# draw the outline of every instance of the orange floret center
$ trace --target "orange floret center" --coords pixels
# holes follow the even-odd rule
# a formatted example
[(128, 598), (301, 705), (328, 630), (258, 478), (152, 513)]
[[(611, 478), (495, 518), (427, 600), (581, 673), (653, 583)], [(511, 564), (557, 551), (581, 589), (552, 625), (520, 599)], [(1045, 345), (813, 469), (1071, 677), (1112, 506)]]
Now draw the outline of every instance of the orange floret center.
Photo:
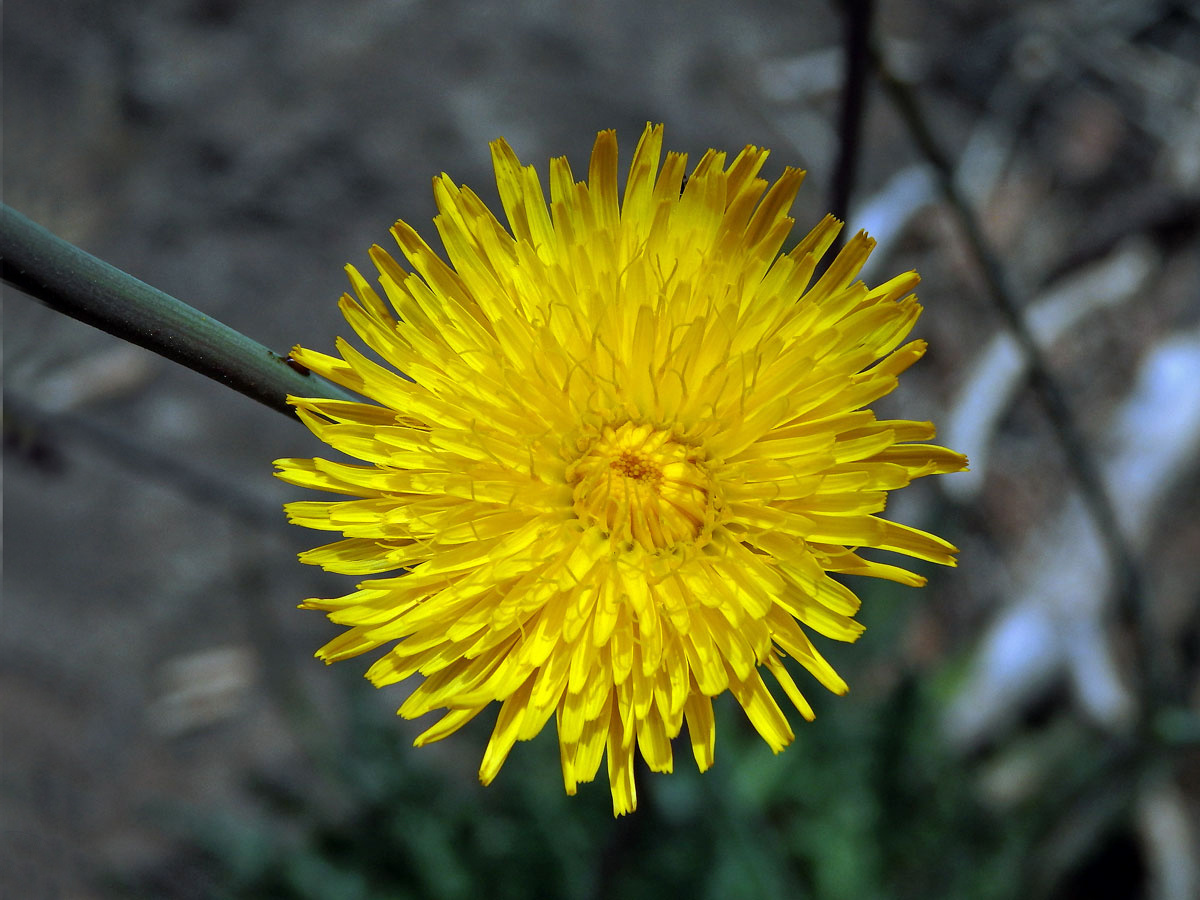
[(637, 543), (650, 552), (667, 551), (681, 544), (695, 544), (707, 539), (713, 521), (712, 480), (699, 449), (678, 440), (669, 432), (643, 424), (626, 423), (616, 427), (605, 427), (568, 470), (576, 514), (587, 526), (596, 526), (605, 531), (615, 548)]

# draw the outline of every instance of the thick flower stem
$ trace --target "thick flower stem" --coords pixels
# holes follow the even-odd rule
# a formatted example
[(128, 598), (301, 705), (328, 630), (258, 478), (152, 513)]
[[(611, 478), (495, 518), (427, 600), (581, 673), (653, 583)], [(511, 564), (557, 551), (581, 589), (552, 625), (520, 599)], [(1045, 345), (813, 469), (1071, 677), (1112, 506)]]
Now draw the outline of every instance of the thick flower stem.
[(286, 402), (287, 394), (330, 399), (355, 399), (334, 384), (289, 363), (286, 358), (199, 311), (70, 244), (4, 204), (0, 224), (0, 274), (4, 282), (63, 313), (194, 370), (293, 418), (295, 412)]

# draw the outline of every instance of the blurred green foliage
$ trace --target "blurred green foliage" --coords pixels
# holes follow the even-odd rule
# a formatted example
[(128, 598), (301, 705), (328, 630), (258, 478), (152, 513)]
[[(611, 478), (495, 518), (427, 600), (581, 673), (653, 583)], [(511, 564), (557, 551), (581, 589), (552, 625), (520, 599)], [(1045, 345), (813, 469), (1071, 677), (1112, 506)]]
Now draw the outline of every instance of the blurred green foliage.
[[(1003, 898), (1075, 894), (1058, 892), (1063, 874), (1030, 893), (1030, 873), (1047, 830), (1046, 803), (1070, 803), (1074, 791), (1058, 774), (1078, 768), (1088, 746), (1074, 727), (1034, 745), (1033, 756), (1050, 766), (1041, 777), (1064, 788), (1024, 799), (1002, 810), (980, 799), (981, 764), (950, 753), (938, 721), (955, 677), (954, 663), (923, 672), (903, 662), (898, 651), (911, 610), (912, 595), (883, 585), (864, 598), (870, 630), (857, 647), (826, 647), (833, 663), (853, 685), (848, 698), (831, 697), (809, 687), (819, 718), (811, 725), (794, 716), (798, 740), (775, 758), (726, 695), (717, 702), (717, 765), (705, 775), (696, 772), (685, 736), (676, 741), (676, 771), (672, 775), (639, 774), (639, 810), (618, 820), (612, 816), (605, 769), (573, 799), (563, 793), (553, 728), (514, 750), (495, 784), (484, 789), (473, 778), (491, 724), (477, 721), (446, 742), (414, 750), (396, 721), (381, 713), (373, 688), (355, 679), (347, 687), (347, 743), (322, 767), (326, 784), (300, 787), (271, 779), (255, 785), (263, 813), (257, 820), (205, 814), (189, 828), (205, 859), (202, 896), (230, 900), (256, 898), (366, 900), (549, 897), (580, 898), (819, 898), (823, 900), (868, 900), (872, 898)], [(1066, 868), (1077, 867), (1111, 832), (1114, 815), (1102, 816), (1097, 833), (1067, 855)]]

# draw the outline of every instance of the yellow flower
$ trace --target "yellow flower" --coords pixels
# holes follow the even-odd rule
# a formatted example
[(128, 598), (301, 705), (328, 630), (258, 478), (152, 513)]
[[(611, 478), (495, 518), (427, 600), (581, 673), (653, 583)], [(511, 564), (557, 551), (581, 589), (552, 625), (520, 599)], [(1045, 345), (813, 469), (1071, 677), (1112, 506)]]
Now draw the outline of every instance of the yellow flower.
[(880, 518), (888, 492), (924, 475), (960, 471), (966, 458), (933, 444), (930, 422), (878, 420), (866, 406), (889, 392), (926, 345), (903, 341), (919, 315), (911, 271), (872, 289), (854, 279), (874, 244), (864, 233), (853, 237), (815, 284), (808, 282), (842, 224), (828, 216), (786, 255), (779, 251), (794, 221), (786, 216), (804, 173), (788, 168), (772, 186), (758, 177), (768, 152), (750, 145), (734, 158), (709, 150), (685, 180), (686, 156), (662, 151), (662, 128), (646, 126), (619, 201), (616, 133), (598, 134), (586, 182), (577, 182), (564, 158), (551, 159), (549, 208), (534, 167), (523, 167), (502, 139), (490, 146), (507, 230), (474, 193), (443, 175), (434, 180), (438, 229), (450, 266), (402, 221), (391, 232), (415, 273), (407, 273), (379, 246), (370, 251), (387, 303), (354, 268), (340, 307), (355, 332), (388, 365), (380, 366), (339, 338), (337, 357), (297, 348), (298, 362), (376, 403), (290, 398), (302, 420), (322, 441), (365, 464), (309, 459), (279, 460), (281, 479), (358, 499), (288, 504), (291, 522), (346, 537), (300, 556), (333, 572), (372, 576), (346, 597), (305, 601), (348, 629), (317, 653), (327, 663), (391, 645), (366, 674), (376, 686), (424, 676), (398, 711), (406, 718), (446, 710), (415, 744), (444, 739), (496, 701), (499, 714), (478, 775), (486, 785), (495, 777), (516, 740), (530, 740), (555, 717), (566, 792), (593, 778), (605, 753), (615, 814), (635, 809), (634, 748), (654, 772), (673, 769), (672, 743), (685, 722), (696, 764), (703, 771), (714, 762), (713, 697), (729, 690), (774, 752), (786, 747), (794, 733), (761, 676), (766, 668), (806, 720), (814, 715), (782, 661), (790, 656), (835, 694), (848, 688), (814, 647), (805, 629), (844, 642), (858, 638), (857, 595), (828, 573), (868, 575), (919, 587), (923, 577), (858, 555), (859, 548), (876, 548), (953, 566), (955, 548), (936, 536)]

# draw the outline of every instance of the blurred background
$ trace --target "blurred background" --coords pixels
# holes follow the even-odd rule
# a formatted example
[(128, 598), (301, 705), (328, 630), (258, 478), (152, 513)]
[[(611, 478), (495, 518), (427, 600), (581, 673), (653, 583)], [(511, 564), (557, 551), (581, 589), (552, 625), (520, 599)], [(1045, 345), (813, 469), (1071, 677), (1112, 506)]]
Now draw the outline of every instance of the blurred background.
[[(298, 492), (271, 479), (271, 459), (322, 453), (304, 428), (190, 372), (54, 313), (10, 289), (4, 292), (4, 597), (0, 633), (0, 895), (16, 898), (440, 898), (481, 897), (1142, 898), (1194, 900), (1200, 887), (1200, 8), (1188, 1), (876, 2), (870, 28), (893, 90), (868, 77), (859, 116), (847, 115), (847, 8), (832, 2), (350, 0), (336, 4), (299, 0), (7, 0), (3, 21), (3, 199), (56, 233), (281, 352), (296, 344), (326, 350), (347, 328), (336, 311), (347, 261), (360, 266), (399, 216), (432, 238), (430, 178), (443, 170), (494, 201), (486, 142), (503, 134), (527, 163), (565, 153), (581, 173), (597, 129), (617, 127), (626, 161), (645, 121), (664, 121), (670, 149), (772, 147), (769, 178), (790, 163), (811, 171), (795, 209), (797, 239), (830, 208), (880, 239), (867, 279), (918, 269), (926, 311), (916, 331), (932, 348), (878, 412), (938, 422), (941, 442), (971, 455), (974, 471), (894, 494), (889, 515), (943, 534), (962, 548), (960, 569), (931, 571), (924, 591), (858, 582), (867, 634), (854, 647), (820, 644), (852, 688), (845, 699), (806, 685), (818, 718), (776, 759), (730, 702), (718, 703), (717, 766), (701, 777), (681, 747), (676, 774), (642, 778), (637, 814), (614, 821), (605, 779), (563, 796), (553, 729), (516, 749), (493, 787), (475, 781), (490, 721), (422, 751), (409, 746), (422, 725), (394, 717), (404, 689), (373, 690), (362, 658), (326, 670), (311, 654), (338, 630), (296, 603), (348, 587), (294, 560), (320, 536), (285, 526), (280, 505)], [(1136, 566), (1133, 592), (1076, 492), (1079, 451), (1066, 455), (995, 301), (998, 288), (1016, 303), (1103, 479)], [(975, 215), (991, 270), (945, 191), (946, 177)], [(947, 166), (916, 142), (904, 98), (917, 104)]]

